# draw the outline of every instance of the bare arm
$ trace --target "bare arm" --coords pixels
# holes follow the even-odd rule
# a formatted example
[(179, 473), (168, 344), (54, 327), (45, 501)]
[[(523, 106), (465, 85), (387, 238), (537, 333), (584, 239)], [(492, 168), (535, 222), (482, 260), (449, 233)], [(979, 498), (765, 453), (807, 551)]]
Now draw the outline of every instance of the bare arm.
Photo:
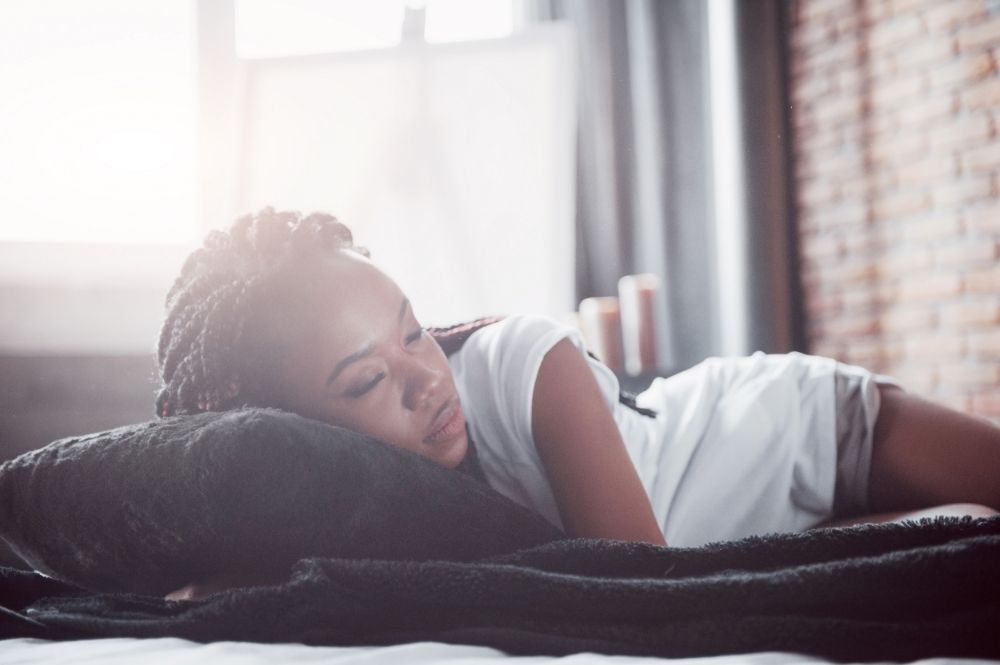
[(543, 359), (535, 385), (532, 406), (532, 431), (539, 454), (548, 476), (567, 533), (572, 536), (608, 538), (666, 545), (646, 493), (627, 453), (623, 440), (589, 367), (578, 349), (565, 339), (555, 345)]

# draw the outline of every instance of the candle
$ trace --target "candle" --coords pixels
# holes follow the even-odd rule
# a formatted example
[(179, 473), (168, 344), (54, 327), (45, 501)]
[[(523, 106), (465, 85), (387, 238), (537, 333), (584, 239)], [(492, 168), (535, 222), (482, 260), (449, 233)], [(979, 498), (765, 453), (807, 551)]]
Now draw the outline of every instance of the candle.
[(591, 297), (581, 301), (579, 307), (580, 326), (589, 349), (611, 369), (617, 371), (622, 368), (621, 336), (621, 323), (618, 297)]
[(660, 281), (657, 275), (648, 273), (623, 276), (618, 283), (624, 365), (626, 372), (634, 376), (657, 369), (656, 346), (656, 308), (660, 285)]

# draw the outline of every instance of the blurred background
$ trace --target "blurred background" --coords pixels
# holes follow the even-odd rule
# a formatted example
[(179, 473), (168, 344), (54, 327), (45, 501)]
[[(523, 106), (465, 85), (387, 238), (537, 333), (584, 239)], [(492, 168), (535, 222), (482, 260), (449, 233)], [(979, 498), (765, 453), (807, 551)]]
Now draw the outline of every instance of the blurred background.
[(525, 311), (570, 318), (582, 298), (616, 295), (619, 277), (639, 272), (659, 276), (656, 372), (675, 372), (711, 355), (802, 349), (896, 375), (906, 386), (965, 411), (1000, 420), (1000, 2), (972, 0), (6, 0), (0, 14), (0, 460), (62, 437), (150, 419), (156, 386), (153, 352), (165, 295), (183, 260), (207, 232), (261, 206), (335, 213), (410, 295), (424, 324), (441, 325), (492, 313)]

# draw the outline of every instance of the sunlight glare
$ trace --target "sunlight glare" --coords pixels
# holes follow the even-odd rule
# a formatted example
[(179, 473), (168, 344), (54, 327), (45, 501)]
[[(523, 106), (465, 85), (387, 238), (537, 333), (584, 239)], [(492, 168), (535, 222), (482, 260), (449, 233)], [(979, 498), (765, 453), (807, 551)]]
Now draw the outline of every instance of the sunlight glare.
[(0, 241), (93, 242), (186, 242), (196, 233), (194, 3), (171, 0), (28, 0), (0, 4), (0, 121), (6, 130), (0, 141), (0, 210)]

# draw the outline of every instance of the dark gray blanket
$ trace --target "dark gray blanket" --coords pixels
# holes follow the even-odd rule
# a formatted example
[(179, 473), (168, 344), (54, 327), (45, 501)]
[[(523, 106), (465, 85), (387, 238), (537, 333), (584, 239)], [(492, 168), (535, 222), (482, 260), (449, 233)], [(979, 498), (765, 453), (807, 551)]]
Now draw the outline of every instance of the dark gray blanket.
[(583, 651), (676, 657), (770, 650), (794, 651), (839, 660), (907, 660), (937, 656), (1000, 658), (1000, 519), (939, 518), (918, 523), (873, 525), (749, 539), (690, 549), (666, 548), (604, 540), (565, 540), (473, 562), (308, 559), (297, 563), (292, 578), (281, 586), (227, 591), (197, 602), (170, 602), (145, 596), (85, 593), (30, 573), (2, 569), (5, 612), (0, 614), (0, 634), (66, 639), (87, 636), (176, 636), (199, 641), (236, 640), (344, 645), (373, 645), (425, 640), (492, 646), (514, 654), (566, 654)]

